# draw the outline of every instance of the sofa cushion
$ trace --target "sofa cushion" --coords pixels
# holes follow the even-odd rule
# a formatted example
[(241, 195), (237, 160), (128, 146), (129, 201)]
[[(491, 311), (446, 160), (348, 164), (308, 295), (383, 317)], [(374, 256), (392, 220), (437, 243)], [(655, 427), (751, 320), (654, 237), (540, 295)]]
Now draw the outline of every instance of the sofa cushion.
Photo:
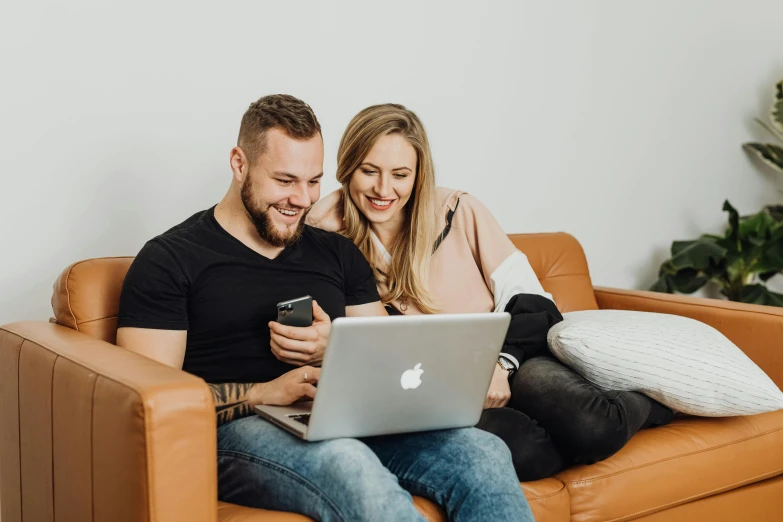
[(218, 502), (218, 515), (217, 520), (220, 522), (308, 522), (312, 520), (308, 517), (298, 514), (273, 511), (245, 507), (223, 502)]
[[(218, 522), (305, 522), (312, 521), (312, 519), (304, 515), (246, 507), (223, 502), (218, 502)], [(422, 515), (430, 522), (445, 522), (446, 520), (442, 510), (435, 504), (428, 500), (421, 497), (413, 497), (414, 504)], [(564, 522), (568, 520), (564, 518)]]
[[(569, 522), (569, 503), (567, 490), (559, 480), (550, 478), (532, 482), (522, 483), (524, 492), (530, 504), (537, 522)], [(243, 507), (223, 502), (218, 502), (218, 522), (282, 522), (307, 521), (312, 519), (301, 515)], [(420, 512), (430, 522), (445, 522), (446, 518), (442, 509), (430, 501), (421, 497), (413, 496), (414, 503)]]
[[(522, 488), (537, 522), (570, 522), (570, 503), (567, 489), (562, 482), (554, 478), (549, 478), (541, 480), (521, 483)], [(446, 518), (442, 509), (430, 501), (421, 497), (414, 496), (414, 504), (429, 522), (446, 522)]]
[(115, 257), (90, 259), (72, 264), (63, 271), (54, 284), (52, 299), (52, 307), (57, 323), (113, 344), (116, 340), (116, 329), (120, 295), (124, 279), (133, 260), (133, 257)]
[(636, 391), (648, 396), (676, 411), (698, 416), (715, 417), (753, 415), (783, 409), (783, 394), (769, 377), (733, 343), (715, 328), (697, 320), (676, 315), (624, 310), (589, 310), (564, 313), (563, 320), (549, 330), (547, 338), (552, 353), (562, 362), (603, 391)]
[(580, 310), (594, 310), (598, 308), (593, 289), (586, 258), (581, 245), (574, 237), (566, 233), (542, 233), (538, 234), (512, 234), (508, 236), (516, 247), (526, 255), (530, 264), (544, 289), (551, 294), (560, 311), (565, 312)]
[(628, 520), (779, 475), (783, 472), (783, 410), (754, 416), (723, 418), (679, 417), (669, 425), (641, 431), (633, 437), (626, 447), (609, 459), (589, 466), (580, 466), (564, 471), (557, 476), (568, 488), (571, 504), (571, 521), (576, 522), (621, 521)]
[(570, 500), (568, 490), (561, 481), (554, 478), (548, 478), (536, 481), (522, 483), (523, 490), (533, 512), (536, 522), (568, 522), (570, 519)]

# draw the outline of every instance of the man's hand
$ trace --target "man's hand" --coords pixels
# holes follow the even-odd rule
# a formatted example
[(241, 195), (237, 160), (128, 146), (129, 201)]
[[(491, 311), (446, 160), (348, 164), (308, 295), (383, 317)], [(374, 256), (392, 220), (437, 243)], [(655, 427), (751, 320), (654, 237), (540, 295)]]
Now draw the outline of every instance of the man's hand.
[(296, 366), (311, 365), (320, 365), (323, 359), (326, 346), (331, 328), (331, 320), (314, 299), (312, 303), (313, 313), (313, 324), (308, 327), (296, 327), (286, 326), (273, 321), (269, 323), (271, 338), (270, 344), (272, 352), (276, 358), (282, 362)]
[(301, 399), (314, 399), (316, 391), (314, 384), (318, 382), (321, 369), (309, 366), (305, 366), (286, 373), (274, 380), (266, 383), (257, 383), (248, 392), (247, 402), (252, 406), (264, 404), (269, 405), (287, 406)]
[(508, 376), (509, 372), (501, 367), (500, 365), (496, 365), (485, 402), (484, 409), (493, 408), (500, 408), (506, 406), (511, 396), (510, 386), (508, 380)]

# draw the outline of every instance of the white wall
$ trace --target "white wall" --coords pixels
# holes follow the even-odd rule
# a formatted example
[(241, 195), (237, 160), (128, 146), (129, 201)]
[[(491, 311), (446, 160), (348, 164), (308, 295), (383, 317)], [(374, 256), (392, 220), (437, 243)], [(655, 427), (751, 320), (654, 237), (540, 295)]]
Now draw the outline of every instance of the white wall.
[(468, 190), (484, 200), (508, 232), (570, 231), (584, 244), (596, 284), (643, 288), (651, 284), (672, 240), (719, 229), (724, 220), (720, 205), (727, 196), (744, 213), (776, 199), (772, 175), (760, 173), (739, 147), (756, 132), (750, 118), (767, 110), (772, 83), (783, 76), (783, 1), (658, 0), (438, 2), (248, 2), (160, 1), (147, 4), (74, 1), (69, 3), (15, 2), (0, 13), (0, 239), (0, 322), (50, 316), (51, 284), (66, 264), (88, 257), (135, 254), (145, 240), (220, 199), (229, 183), (228, 156), (246, 105), (265, 94), (286, 91), (311, 103), (323, 125), (327, 152), (325, 192), (334, 189), (335, 149), (347, 121), (365, 105), (393, 100), (417, 111), (430, 131), (440, 184)]

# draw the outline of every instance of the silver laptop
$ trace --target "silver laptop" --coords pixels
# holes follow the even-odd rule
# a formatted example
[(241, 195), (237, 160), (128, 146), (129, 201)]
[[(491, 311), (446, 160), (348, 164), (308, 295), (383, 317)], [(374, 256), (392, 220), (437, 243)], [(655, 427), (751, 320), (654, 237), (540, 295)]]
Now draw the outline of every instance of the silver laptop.
[(478, 422), (498, 356), (501, 350), (511, 317), (508, 313), (483, 313), (479, 314), (395, 316), (387, 317), (338, 318), (333, 322), (315, 399), (288, 406), (255, 406), (259, 415), (304, 439), (314, 441), (342, 437), (360, 437), (473, 426)]

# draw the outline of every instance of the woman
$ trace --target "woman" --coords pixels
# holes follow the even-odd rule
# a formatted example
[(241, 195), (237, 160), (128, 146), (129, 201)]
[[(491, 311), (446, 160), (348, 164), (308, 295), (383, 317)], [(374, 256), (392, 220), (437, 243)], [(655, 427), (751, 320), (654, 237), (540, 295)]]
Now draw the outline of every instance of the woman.
[[(432, 157), (424, 128), (417, 116), (401, 105), (385, 104), (365, 108), (350, 121), (339, 146), (337, 178), (343, 187), (318, 202), (307, 216), (310, 225), (339, 232), (354, 241), (374, 268), (378, 290), (391, 314), (456, 313), (503, 311), (522, 296), (560, 317), (550, 295), (543, 290), (525, 255), (516, 249), (489, 211), (474, 198), (463, 192), (436, 187)], [(604, 393), (547, 354), (523, 359), (503, 352), (496, 368), (478, 427), (496, 434), (510, 446), (519, 480), (533, 480), (549, 476), (572, 464), (597, 462), (617, 452), (640, 428), (668, 423), (673, 413), (648, 397), (634, 392)]]

